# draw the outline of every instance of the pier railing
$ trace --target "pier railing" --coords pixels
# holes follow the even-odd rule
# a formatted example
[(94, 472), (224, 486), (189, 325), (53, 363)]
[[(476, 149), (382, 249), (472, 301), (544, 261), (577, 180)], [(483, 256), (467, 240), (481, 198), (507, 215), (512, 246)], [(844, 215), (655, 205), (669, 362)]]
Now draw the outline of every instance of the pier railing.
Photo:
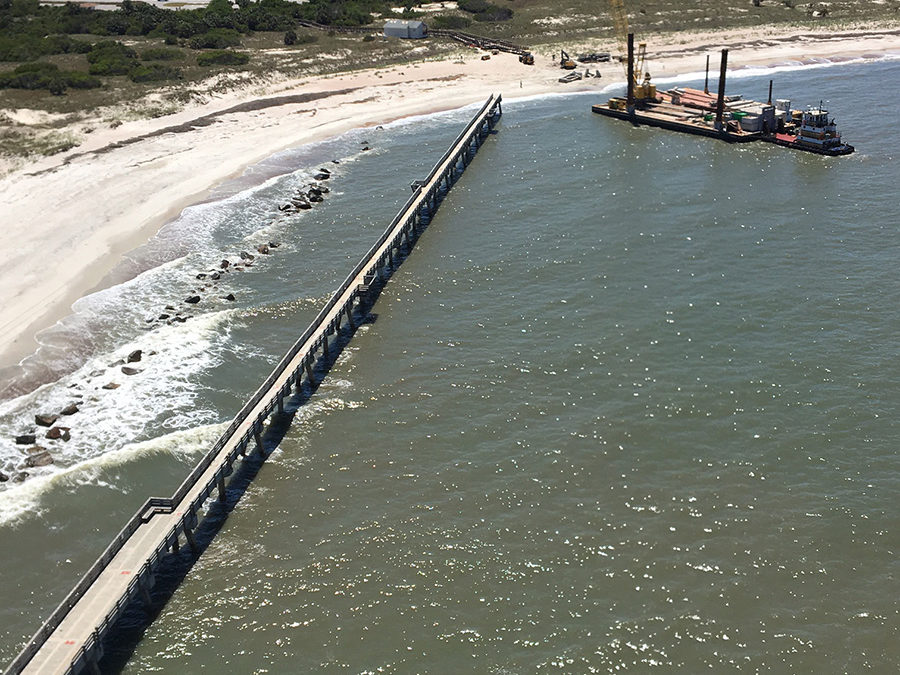
[[(137, 574), (133, 575), (113, 606), (95, 626), (88, 640), (81, 645), (70, 664), (68, 672), (78, 672), (90, 662), (90, 658), (103, 636), (134, 598), (142, 592), (142, 587), (163, 556), (178, 542), (179, 533), (196, 528), (198, 511), (217, 485), (221, 486), (232, 464), (258, 432), (264, 421), (290, 391), (292, 382), (290, 377), (276, 390), (275, 385), (286, 373), (304, 348), (314, 353), (340, 320), (340, 313), (335, 317), (334, 310), (342, 300), (347, 303), (347, 293), (363, 274), (373, 276), (385, 261), (384, 245), (393, 237), (398, 249), (405, 230), (418, 217), (423, 202), (433, 209), (438, 191), (445, 178), (449, 179), (454, 170), (446, 165), (452, 158), (454, 167), (462, 156), (464, 166), (468, 157), (469, 145), (475, 138), (478, 143), (500, 114), (501, 96), (492, 94), (472, 118), (424, 179), (413, 183), (413, 193), (388, 226), (344, 280), (312, 322), (288, 350), (264, 381), (242, 407), (216, 442), (204, 455), (170, 498), (148, 498), (57, 607), (5, 671), (6, 675), (16, 675), (23, 672), (41, 648), (138, 530), (159, 514), (170, 514), (181, 508), (181, 516), (147, 555)], [(218, 457), (219, 467), (185, 509), (182, 503), (191, 491), (195, 489)], [(220, 456), (225, 446), (232, 442), (242, 427), (247, 427), (227, 455)], [(271, 397), (248, 426), (247, 421), (267, 396)], [(307, 368), (312, 354), (307, 354), (304, 361)], [(304, 362), (294, 368), (302, 373)], [(350, 294), (351, 306), (355, 294)]]

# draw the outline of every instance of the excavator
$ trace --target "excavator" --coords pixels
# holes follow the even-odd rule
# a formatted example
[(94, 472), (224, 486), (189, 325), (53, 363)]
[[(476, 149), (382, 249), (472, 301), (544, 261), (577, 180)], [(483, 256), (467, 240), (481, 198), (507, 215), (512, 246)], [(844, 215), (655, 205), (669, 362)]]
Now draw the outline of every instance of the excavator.
[(574, 60), (570, 58), (569, 54), (565, 51), (561, 49), (560, 66), (563, 69), (569, 70), (573, 70), (576, 68), (576, 64)]

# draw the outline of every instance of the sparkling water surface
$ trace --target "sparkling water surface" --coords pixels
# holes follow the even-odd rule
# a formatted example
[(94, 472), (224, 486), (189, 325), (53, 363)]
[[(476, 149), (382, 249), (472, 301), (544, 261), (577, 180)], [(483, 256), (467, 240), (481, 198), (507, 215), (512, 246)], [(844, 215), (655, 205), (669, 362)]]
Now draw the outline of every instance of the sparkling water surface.
[[(599, 94), (504, 102), (504, 116), (330, 373), (132, 654), (124, 672), (645, 672), (655, 665), (679, 672), (895, 672), (900, 666), (898, 639), (898, 356), (900, 337), (896, 152), (889, 139), (899, 94), (877, 84), (898, 79), (900, 64), (893, 61), (777, 73), (776, 84), (798, 106), (824, 99), (857, 154), (836, 160), (765, 145), (737, 146), (625, 124), (589, 113)], [(60, 381), (1, 405), (0, 430), (7, 439), (27, 426), (37, 408), (56, 406), (81, 391), (86, 403), (55, 466), (0, 494), (3, 548), (0, 655), (7, 662), (148, 495), (168, 496), (407, 198), (407, 184), (425, 174), (475, 109), (468, 109), (365, 130), (280, 155), (258, 171), (269, 178), (223, 187), (213, 201), (190, 209), (132, 257), (138, 276), (79, 302), (70, 324), (90, 328), (77, 370)], [(282, 246), (208, 292), (190, 321), (147, 332), (145, 320), (198, 286), (195, 273), (268, 239)], [(298, 216), (281, 216), (275, 206), (327, 161), (334, 172), (326, 202)], [(108, 365), (135, 347), (155, 351), (129, 379)], [(744, 72), (730, 89), (764, 99), (769, 76)], [(0, 451), (8, 469), (22, 452), (6, 440)], [(98, 389), (112, 378), (123, 382), (119, 390)]]

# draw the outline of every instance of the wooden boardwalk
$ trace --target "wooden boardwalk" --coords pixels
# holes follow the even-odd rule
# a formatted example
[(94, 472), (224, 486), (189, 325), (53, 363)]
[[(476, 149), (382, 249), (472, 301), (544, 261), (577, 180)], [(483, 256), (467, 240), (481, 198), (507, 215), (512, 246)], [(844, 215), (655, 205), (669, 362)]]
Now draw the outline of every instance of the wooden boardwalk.
[(182, 539), (196, 552), (194, 535), (203, 505), (214, 493), (224, 502), (227, 476), (231, 473), (233, 464), (255, 446), (263, 453), (262, 436), (266, 419), (275, 411), (284, 412), (284, 400), (306, 380), (314, 380), (314, 366), (321, 357), (330, 362), (329, 337), (339, 330), (344, 319), (355, 329), (354, 303), (369, 301), (372, 285), (390, 276), (396, 257), (411, 248), (423, 224), (430, 218), (440, 200), (463, 171), (502, 112), (500, 95), (491, 95), (425, 179), (412, 184), (413, 194), (387, 229), (348, 276), (310, 326), (304, 332), (230, 424), (214, 446), (195, 467), (171, 498), (149, 498), (5, 671), (7, 675), (97, 672), (104, 637), (129, 604), (139, 599), (149, 603), (155, 570), (166, 553), (180, 549)]

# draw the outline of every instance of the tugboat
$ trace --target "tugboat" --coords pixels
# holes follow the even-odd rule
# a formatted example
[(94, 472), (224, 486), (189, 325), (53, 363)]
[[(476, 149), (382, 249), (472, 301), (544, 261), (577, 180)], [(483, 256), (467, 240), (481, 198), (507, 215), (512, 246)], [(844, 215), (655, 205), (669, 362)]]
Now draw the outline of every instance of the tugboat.
[(828, 156), (848, 155), (854, 152), (854, 146), (841, 142), (841, 134), (837, 130), (834, 119), (829, 119), (828, 111), (820, 104), (818, 108), (809, 107), (804, 111), (791, 111), (794, 121), (799, 117), (799, 126), (795, 121), (785, 126), (784, 130), (762, 139), (775, 144)]

